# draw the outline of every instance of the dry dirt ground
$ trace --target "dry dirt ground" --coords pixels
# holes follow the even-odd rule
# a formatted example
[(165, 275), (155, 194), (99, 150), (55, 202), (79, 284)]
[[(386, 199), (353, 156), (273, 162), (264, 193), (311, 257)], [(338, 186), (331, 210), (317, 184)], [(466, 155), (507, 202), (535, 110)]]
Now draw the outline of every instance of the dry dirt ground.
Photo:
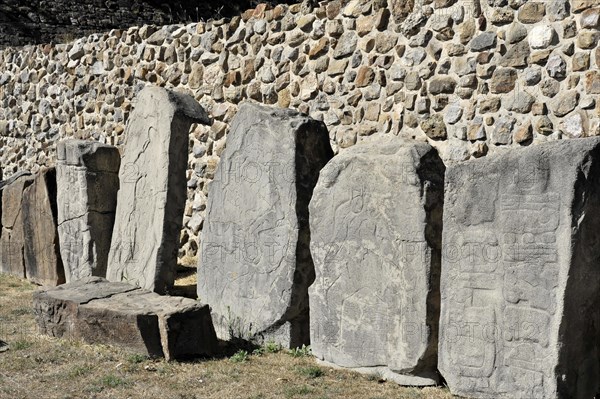
[(9, 350), (0, 342), (0, 399), (37, 398), (53, 399), (80, 398), (135, 398), (188, 399), (213, 398), (217, 399), (240, 398), (248, 399), (287, 398), (343, 398), (370, 399), (381, 398), (440, 399), (453, 398), (446, 388), (404, 388), (390, 382), (380, 381), (376, 378), (319, 366), (305, 350), (294, 353), (269, 345), (254, 352), (230, 352), (230, 356), (217, 359), (200, 359), (189, 362), (167, 362), (130, 353), (123, 349), (101, 345), (92, 345), (70, 340), (52, 338), (38, 335), (31, 308), (32, 292), (37, 288), (28, 282), (12, 277), (0, 275), (0, 339), (8, 344)]

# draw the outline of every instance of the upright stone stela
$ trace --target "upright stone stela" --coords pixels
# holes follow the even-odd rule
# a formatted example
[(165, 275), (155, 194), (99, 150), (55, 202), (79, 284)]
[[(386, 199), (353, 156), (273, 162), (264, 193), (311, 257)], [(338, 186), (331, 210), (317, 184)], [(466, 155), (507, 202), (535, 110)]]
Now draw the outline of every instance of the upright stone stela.
[(60, 254), (57, 226), (56, 183), (56, 171), (54, 167), (49, 168), (43, 167), (39, 172), (35, 174), (32, 183), (23, 190), (22, 211), (24, 242), (24, 260), (27, 280), (46, 286), (56, 286), (65, 283), (64, 270)]
[(118, 193), (115, 221), (108, 262), (107, 277), (109, 281), (123, 281), (160, 293), (165, 293), (174, 285), (180, 234), (186, 197), (186, 177), (189, 131), (192, 123), (210, 124), (210, 120), (203, 108), (191, 96), (162, 88), (149, 86), (143, 89), (138, 96), (134, 110), (130, 116), (125, 134), (126, 143), (119, 171), (120, 188)]
[(117, 196), (119, 185), (118, 174), (120, 162), (120, 155), (116, 147), (97, 142), (80, 140), (67, 140), (57, 143), (57, 191), (58, 229), (61, 257), (64, 265), (66, 281), (77, 280), (84, 277), (95, 276), (105, 277), (115, 215)]
[(24, 246), (23, 219), (22, 210), (23, 191), (32, 183), (33, 178), (29, 172), (21, 172), (14, 175), (10, 178), (2, 182), (2, 213), (1, 217), (2, 227), (0, 238), (0, 273), (9, 274), (25, 279)]
[(333, 155), (325, 125), (295, 111), (245, 103), (241, 105), (228, 133), (227, 144), (209, 189), (206, 217), (202, 234), (198, 271), (198, 296), (202, 301), (211, 305), (217, 334), (223, 339), (238, 338), (256, 341), (275, 341), (287, 347), (296, 347), (309, 342), (308, 286), (314, 281), (314, 268), (309, 248), (308, 205), (320, 170)]
[(598, 292), (600, 278), (600, 138), (587, 138), (551, 143), (508, 152), (450, 167), (447, 172), (443, 238), (444, 253), (442, 266), (439, 368), (453, 394), (478, 398), (593, 398), (600, 388), (600, 298)]
[(321, 172), (310, 206), (311, 250), (315, 265), (316, 280), (309, 290), (312, 352), (318, 358), (328, 363), (369, 373), (376, 373), (404, 385), (434, 385), (438, 380), (436, 369), (439, 308), (439, 281), (441, 261), (441, 232), (444, 179), (445, 168), (436, 150), (426, 143), (408, 142), (395, 137), (391, 139), (360, 143), (334, 157)]

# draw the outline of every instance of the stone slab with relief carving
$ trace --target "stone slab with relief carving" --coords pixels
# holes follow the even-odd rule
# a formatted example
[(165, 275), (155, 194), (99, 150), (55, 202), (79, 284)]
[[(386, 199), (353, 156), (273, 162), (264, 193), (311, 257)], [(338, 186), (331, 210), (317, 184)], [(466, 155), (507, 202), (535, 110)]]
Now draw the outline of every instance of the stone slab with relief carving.
[(439, 355), (439, 369), (453, 394), (477, 398), (555, 398), (594, 397), (600, 387), (600, 297), (598, 293), (600, 276), (600, 138), (588, 138), (548, 143), (503, 153), (449, 167), (446, 176), (444, 216)]

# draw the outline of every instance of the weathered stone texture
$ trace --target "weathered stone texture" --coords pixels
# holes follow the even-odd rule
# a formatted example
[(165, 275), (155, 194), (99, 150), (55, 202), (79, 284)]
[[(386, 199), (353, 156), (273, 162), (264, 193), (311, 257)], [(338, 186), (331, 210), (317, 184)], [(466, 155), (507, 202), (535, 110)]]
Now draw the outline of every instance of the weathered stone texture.
[(34, 293), (34, 309), (40, 332), (52, 336), (79, 339), (89, 343), (114, 344), (132, 352), (156, 356), (163, 356), (168, 360), (206, 355), (215, 355), (217, 348), (217, 341), (208, 306), (188, 298), (164, 296), (123, 283), (109, 282), (101, 277), (85, 277), (79, 280), (55, 288)]
[(120, 162), (120, 155), (116, 147), (95, 142), (79, 140), (67, 140), (57, 144), (57, 191), (58, 229), (61, 255), (67, 282), (91, 275), (105, 277), (115, 215), (117, 193), (119, 186), (118, 174)]
[(65, 282), (64, 270), (60, 254), (57, 226), (56, 185), (56, 169), (52, 168), (44, 168), (35, 175), (31, 184), (23, 190), (22, 210), (24, 243), (24, 256), (26, 275), (27, 279), (40, 285), (55, 286)]
[(395, 139), (361, 143), (336, 157), (322, 170), (310, 206), (311, 250), (315, 264), (316, 279), (310, 290), (311, 345), (313, 353), (318, 358), (337, 365), (372, 372), (393, 371), (389, 377), (404, 385), (431, 385), (437, 381), (436, 373), (439, 306), (439, 280), (441, 260), (441, 231), (443, 196), (444, 166), (436, 150), (427, 144)]
[(0, 272), (17, 276), (23, 278), (26, 276), (24, 258), (24, 242), (22, 204), (24, 189), (32, 183), (33, 179), (28, 172), (17, 174), (3, 182), (2, 191), (2, 213), (1, 218), (2, 226), (2, 230), (0, 238)]
[[(438, 0), (416, 1), (396, 0), (340, 0), (289, 5), (260, 4), (238, 18), (159, 27), (147, 25), (79, 38), (68, 43), (0, 49), (0, 136), (6, 138), (0, 160), (7, 175), (22, 169), (34, 171), (53, 161), (57, 140), (76, 136), (120, 146), (125, 141), (124, 126), (130, 119), (137, 94), (145, 84), (189, 90), (216, 120), (210, 130), (194, 125), (189, 134), (190, 149), (186, 173), (188, 186), (179, 257), (197, 256), (209, 185), (226, 143), (231, 122), (241, 102), (248, 100), (295, 109), (325, 123), (329, 131), (333, 150), (341, 153), (374, 132), (429, 140), (443, 158), (455, 148), (479, 147), (467, 157), (472, 158), (519, 146), (534, 145), (570, 135), (560, 128), (574, 120), (577, 111), (587, 127), (584, 135), (596, 135), (600, 126), (598, 107), (600, 54), (598, 26), (600, 22), (599, 0), (480, 0), (474, 1)], [(536, 102), (549, 105), (546, 116), (555, 128), (549, 135), (533, 133), (526, 141), (495, 139), (493, 122), (507, 117), (516, 118), (515, 126), (538, 122)], [(552, 103), (569, 91), (580, 93), (576, 109), (555, 113)], [(498, 108), (475, 108), (492, 93), (501, 100)], [(468, 131), (475, 125), (479, 143), (469, 143)], [(485, 118), (484, 124), (474, 123), (476, 117)]]
[(439, 368), (453, 394), (479, 398), (576, 398), (593, 397), (599, 388), (599, 300), (597, 288), (600, 282), (598, 233), (600, 226), (600, 138), (587, 138), (540, 145), (450, 167), (447, 172), (444, 213), (439, 360)]
[(128, 123), (126, 134), (127, 139), (119, 171), (120, 188), (118, 193), (115, 221), (108, 263), (107, 278), (112, 281), (126, 281), (132, 284), (164, 294), (174, 283), (180, 234), (186, 197), (186, 176), (189, 130), (192, 123), (210, 123), (208, 116), (202, 107), (190, 96), (157, 87), (146, 87), (138, 96), (136, 107)]
[(258, 340), (273, 340), (287, 347), (293, 347), (309, 343), (308, 318), (308, 286), (314, 281), (314, 268), (309, 248), (308, 204), (320, 170), (333, 155), (324, 124), (294, 111), (267, 107), (245, 103), (240, 108), (232, 123), (227, 145), (209, 189), (207, 213), (202, 236), (198, 270), (198, 296), (213, 307), (213, 316), (219, 337)]

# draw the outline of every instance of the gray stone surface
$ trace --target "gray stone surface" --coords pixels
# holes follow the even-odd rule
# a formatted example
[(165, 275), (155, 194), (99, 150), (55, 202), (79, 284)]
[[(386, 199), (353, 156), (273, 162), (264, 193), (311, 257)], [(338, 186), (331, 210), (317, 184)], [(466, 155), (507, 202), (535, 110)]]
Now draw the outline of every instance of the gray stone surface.
[(186, 197), (186, 177), (189, 131), (192, 123), (210, 124), (210, 120), (203, 108), (190, 96), (161, 88), (149, 86), (141, 91), (127, 125), (125, 147), (119, 171), (120, 188), (118, 193), (115, 220), (108, 261), (107, 278), (112, 281), (126, 281), (132, 284), (161, 293), (167, 292), (174, 282), (181, 227)]
[(470, 45), (472, 51), (481, 51), (495, 47), (496, 43), (496, 34), (492, 32), (483, 32), (471, 40)]
[(394, 380), (406, 385), (430, 385), (436, 383), (437, 340), (439, 309), (439, 279), (441, 259), (441, 231), (444, 178), (444, 166), (436, 151), (428, 144), (395, 139), (360, 143), (336, 157), (322, 170), (310, 206), (311, 250), (315, 265), (316, 280), (310, 288), (311, 347), (314, 355), (319, 359), (342, 366), (375, 373), (384, 369), (395, 376)]
[[(10, 185), (11, 184), (18, 179), (24, 176), (31, 176), (31, 175), (30, 171), (20, 170), (9, 178), (5, 180), (0, 181), (0, 189), (2, 189), (6, 186)], [(1, 175), (1, 171), (0, 169), (0, 173)]]
[(309, 248), (308, 205), (320, 170), (333, 155), (325, 125), (295, 111), (246, 103), (241, 106), (232, 123), (226, 147), (209, 188), (207, 210), (202, 236), (198, 268), (198, 297), (211, 305), (218, 335), (223, 338), (239, 338), (257, 341), (273, 340), (287, 347), (294, 347), (309, 343), (308, 308), (308, 286), (314, 281), (314, 268)]
[(132, 352), (154, 356), (163, 356), (168, 360), (216, 354), (217, 341), (208, 306), (188, 298), (164, 296), (124, 283), (111, 282), (99, 277), (85, 277), (79, 280), (52, 289), (37, 291), (34, 295), (34, 309), (40, 332), (52, 336), (79, 339), (89, 343), (118, 345)]
[(546, 69), (549, 75), (554, 78), (559, 79), (565, 78), (567, 73), (567, 65), (564, 59), (560, 55), (557, 54), (550, 56), (546, 64)]
[(2, 231), (0, 237), (0, 273), (9, 274), (25, 278), (24, 249), (23, 220), (22, 210), (23, 190), (32, 183), (33, 179), (28, 172), (18, 173), (2, 183), (2, 213), (1, 217), (2, 227)]
[(56, 165), (57, 181), (57, 195), (58, 229), (61, 256), (63, 263), (67, 282), (94, 275), (105, 277), (115, 215), (117, 192), (119, 188), (118, 174), (120, 162), (120, 155), (116, 147), (92, 141), (74, 140), (68, 140), (57, 143), (57, 161)]
[[(207, 107), (215, 121), (211, 130), (193, 127), (189, 137), (187, 205), (179, 254), (181, 259), (196, 257), (202, 229), (197, 220), (204, 220), (208, 187), (226, 142), (232, 119), (243, 99), (300, 110), (327, 124), (334, 151), (343, 151), (374, 132), (423, 137), (419, 123), (437, 113), (445, 117), (446, 135), (438, 122), (432, 132), (438, 137), (431, 144), (443, 154), (453, 154), (449, 161), (458, 160), (466, 147), (470, 158), (500, 151), (495, 144), (495, 122), (504, 116), (516, 118), (514, 136), (526, 122), (534, 126), (544, 113), (554, 126), (551, 137), (532, 131), (529, 139), (501, 145), (513, 148), (560, 138), (563, 124), (579, 126), (579, 116), (572, 114), (581, 112), (583, 136), (596, 135), (600, 126), (599, 95), (600, 91), (599, 0), (491, 0), (461, 1), (453, 0), (395, 1), (340, 0), (326, 2), (309, 14), (299, 6), (249, 10), (238, 20), (159, 27), (147, 26), (81, 37), (62, 46), (40, 49), (7, 49), (0, 51), (0, 104), (0, 136), (7, 138), (0, 159), (6, 177), (21, 169), (34, 171), (55, 158), (57, 138), (83, 137), (120, 145), (125, 138), (123, 124), (129, 120), (136, 96), (145, 84), (191, 90), (195, 98)], [(555, 114), (551, 101), (567, 91), (576, 91), (581, 99), (573, 110), (563, 115)], [(485, 119), (475, 132), (485, 133), (478, 143), (450, 144), (450, 140), (465, 136), (476, 115)], [(492, 112), (478, 106), (497, 90), (502, 108)], [(399, 25), (388, 14), (399, 7), (404, 15)], [(514, 67), (516, 74), (495, 76), (493, 71)], [(202, 206), (188, 210), (197, 195), (202, 197)], [(453, 103), (462, 108), (462, 116), (449, 106)], [(445, 150), (449, 145), (459, 149), (455, 152)], [(78, 77), (94, 77), (92, 82)], [(450, 79), (457, 81), (453, 91)]]
[(600, 244), (600, 138), (587, 138), (543, 144), (453, 166), (447, 170), (444, 215), (439, 356), (439, 369), (454, 395), (478, 398), (592, 398), (600, 387), (599, 352), (600, 299), (598, 295)]
[(532, 95), (525, 91), (519, 91), (514, 93), (507, 97), (504, 97), (502, 101), (502, 107), (514, 112), (521, 113), (526, 113), (530, 111), (534, 102), (535, 102), (536, 98)]
[(60, 254), (57, 226), (56, 185), (56, 169), (52, 168), (43, 168), (35, 175), (32, 183), (23, 190), (22, 210), (24, 242), (24, 256), (26, 275), (27, 279), (37, 284), (48, 286), (56, 286), (65, 282), (64, 270)]

